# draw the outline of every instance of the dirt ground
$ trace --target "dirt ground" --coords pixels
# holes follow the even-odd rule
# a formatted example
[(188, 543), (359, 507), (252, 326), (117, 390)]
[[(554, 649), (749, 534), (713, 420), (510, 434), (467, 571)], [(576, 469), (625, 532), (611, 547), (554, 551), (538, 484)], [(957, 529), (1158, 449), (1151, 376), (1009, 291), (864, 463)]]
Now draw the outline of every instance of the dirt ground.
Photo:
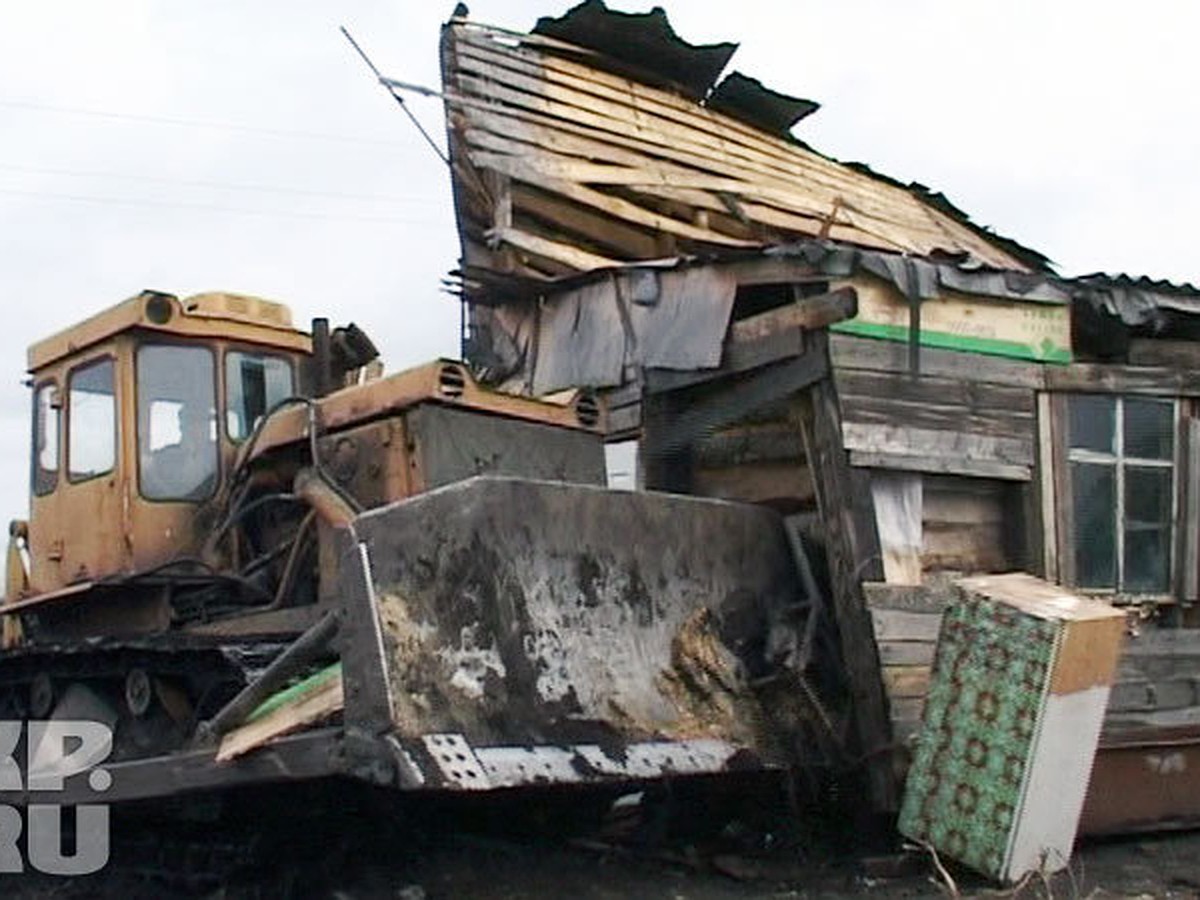
[[(405, 869), (367, 867), (323, 896), (345, 898), (398, 898), (404, 900), (443, 898), (517, 900), (566, 897), (578, 900), (616, 900), (620, 898), (668, 898), (672, 900), (745, 900), (749, 898), (912, 898), (957, 896), (976, 897), (1079, 898), (1200, 898), (1200, 832), (1087, 845), (1075, 858), (1071, 872), (1046, 881), (1032, 880), (1017, 890), (1003, 890), (960, 872), (953, 890), (921, 856), (876, 857), (872, 869), (843, 860), (831, 864), (782, 858), (752, 859), (733, 857), (687, 861), (674, 861), (587, 849), (523, 844), (456, 842), (426, 854)], [(898, 874), (883, 878), (877, 871), (885, 865)]]
[(841, 823), (810, 820), (800, 826), (769, 803), (753, 803), (749, 814), (732, 815), (728, 806), (688, 797), (676, 797), (666, 818), (651, 801), (613, 809), (610, 799), (475, 807), (440, 803), (382, 811), (377, 797), (345, 792), (315, 800), (304, 791), (249, 796), (236, 806), (192, 804), (144, 812), (114, 811), (113, 860), (99, 875), (76, 879), (0, 875), (0, 897), (34, 900), (92, 898), (328, 898), (332, 900), (478, 900), (662, 898), (669, 900), (744, 900), (748, 898), (915, 898), (944, 896), (1054, 898), (1200, 898), (1200, 830), (1083, 842), (1067, 872), (1004, 890), (960, 869), (939, 873), (925, 851), (906, 850), (885, 834), (869, 841)]

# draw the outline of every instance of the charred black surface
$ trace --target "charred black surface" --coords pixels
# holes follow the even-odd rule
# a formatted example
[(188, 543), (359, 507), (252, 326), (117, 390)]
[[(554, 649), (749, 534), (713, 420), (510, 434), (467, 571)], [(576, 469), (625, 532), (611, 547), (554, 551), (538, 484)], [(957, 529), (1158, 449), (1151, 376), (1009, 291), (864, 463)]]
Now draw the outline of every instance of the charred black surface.
[(643, 581), (638, 564), (634, 563), (628, 570), (628, 579), (620, 595), (621, 600), (634, 614), (637, 624), (641, 627), (646, 627), (662, 616), (663, 611), (653, 595), (647, 589)]
[[(725, 720), (705, 720), (711, 708), (734, 718), (759, 715), (737, 707), (754, 699), (743, 683), (772, 669), (766, 638), (799, 598), (779, 517), (769, 511), (748, 506), (659, 494), (615, 493), (583, 486), (480, 477), (362, 515), (354, 529), (367, 548), (393, 698), (395, 722), (402, 735), (455, 731), (475, 745), (597, 743), (619, 756), (628, 741), (699, 736), (728, 736)], [(663, 687), (675, 660), (671, 646), (692, 615), (705, 609), (713, 622), (684, 653), (704, 656), (688, 666), (730, 694), (715, 704), (690, 695), (709, 688), (676, 677), (680, 690)], [(730, 675), (717, 675), (712, 667), (729, 665)], [(755, 729), (745, 722), (735, 730), (744, 735)]]
[(730, 648), (746, 668), (750, 678), (763, 677), (772, 667), (773, 661), (767, 655), (767, 639), (770, 631), (768, 609), (759, 596), (745, 589), (736, 589), (727, 594), (715, 611), (718, 634), (725, 645)]
[(597, 584), (602, 576), (601, 569), (593, 557), (587, 554), (580, 554), (577, 561), (578, 569), (578, 586), (583, 598), (583, 604), (589, 608), (594, 608), (600, 605)]

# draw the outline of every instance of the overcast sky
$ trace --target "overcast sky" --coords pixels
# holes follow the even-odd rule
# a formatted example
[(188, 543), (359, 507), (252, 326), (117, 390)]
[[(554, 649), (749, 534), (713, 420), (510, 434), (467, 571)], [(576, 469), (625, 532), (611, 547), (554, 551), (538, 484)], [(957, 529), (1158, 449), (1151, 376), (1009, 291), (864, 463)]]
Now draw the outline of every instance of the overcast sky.
[[(437, 87), (437, 30), (454, 5), (391, 0), (206, 0), (202, 2), (0, 0), (0, 297), (9, 320), (0, 331), (0, 516), (26, 515), (28, 400), (22, 382), (27, 344), (147, 287), (184, 295), (217, 288), (287, 301), (300, 324), (317, 315), (359, 323), (377, 340), (391, 369), (457, 352), (457, 308), (438, 283), (458, 258), (446, 170), (337, 32), (345, 24), (388, 76)], [(965, 3), (961, 0), (679, 1), (666, 7), (679, 33), (693, 42), (739, 41), (734, 66), (776, 88), (824, 104), (796, 133), (822, 152), (939, 189), (977, 220), (1048, 254), (1065, 274), (1115, 270), (1200, 283), (1200, 261), (1191, 244), (1200, 196), (1200, 95), (1194, 50), (1200, 7), (1190, 1)], [(571, 4), (522, 0), (474, 0), (471, 18), (522, 30)], [(410, 106), (441, 142), (445, 139), (439, 102), (415, 97)], [(648, 5), (620, 0), (615, 8), (642, 12)]]

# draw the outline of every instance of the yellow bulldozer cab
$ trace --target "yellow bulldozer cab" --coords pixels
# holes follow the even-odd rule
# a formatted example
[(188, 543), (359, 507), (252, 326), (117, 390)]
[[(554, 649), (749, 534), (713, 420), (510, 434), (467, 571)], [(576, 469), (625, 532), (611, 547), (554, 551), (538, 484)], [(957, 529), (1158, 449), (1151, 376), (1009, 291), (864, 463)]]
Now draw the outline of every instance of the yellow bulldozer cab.
[(216, 495), (239, 446), (272, 405), (300, 390), (301, 359), (312, 350), (309, 336), (293, 327), (289, 310), (280, 304), (242, 295), (211, 293), (182, 299), (149, 290), (30, 347), (28, 361), (33, 393), (29, 592), (37, 594), (118, 573), (145, 570), (198, 549), (202, 541), (200, 507)]

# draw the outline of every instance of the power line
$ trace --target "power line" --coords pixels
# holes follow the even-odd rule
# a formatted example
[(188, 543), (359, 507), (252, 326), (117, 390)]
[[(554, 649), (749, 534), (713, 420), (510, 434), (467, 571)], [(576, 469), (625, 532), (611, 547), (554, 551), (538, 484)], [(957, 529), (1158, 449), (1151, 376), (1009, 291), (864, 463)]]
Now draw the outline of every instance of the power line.
[(214, 181), (172, 178), (129, 173), (77, 170), (43, 167), (0, 162), (0, 170), (88, 178), (107, 178), (228, 190), (234, 190), (344, 199), (394, 203), (439, 203), (443, 201), (427, 197), (407, 197), (348, 193), (264, 185), (229, 183)]
[(420, 220), (395, 217), (313, 213), (284, 210), (264, 210), (182, 202), (139, 200), (120, 198), (70, 194), (54, 192), (0, 188), (0, 194), (112, 205), (157, 208), (175, 208), (256, 216), (311, 219), (331, 221), (338, 220), (400, 224), (416, 226), (451, 226), (452, 223), (427, 219)]
[(52, 113), (183, 127), (219, 130), (265, 135), (275, 137), (336, 142), (379, 146), (402, 147), (407, 146), (404, 142), (380, 139), (364, 138), (328, 133), (269, 128), (233, 123), (201, 120), (117, 111), (89, 109), (28, 101), (0, 99), (0, 107)]

